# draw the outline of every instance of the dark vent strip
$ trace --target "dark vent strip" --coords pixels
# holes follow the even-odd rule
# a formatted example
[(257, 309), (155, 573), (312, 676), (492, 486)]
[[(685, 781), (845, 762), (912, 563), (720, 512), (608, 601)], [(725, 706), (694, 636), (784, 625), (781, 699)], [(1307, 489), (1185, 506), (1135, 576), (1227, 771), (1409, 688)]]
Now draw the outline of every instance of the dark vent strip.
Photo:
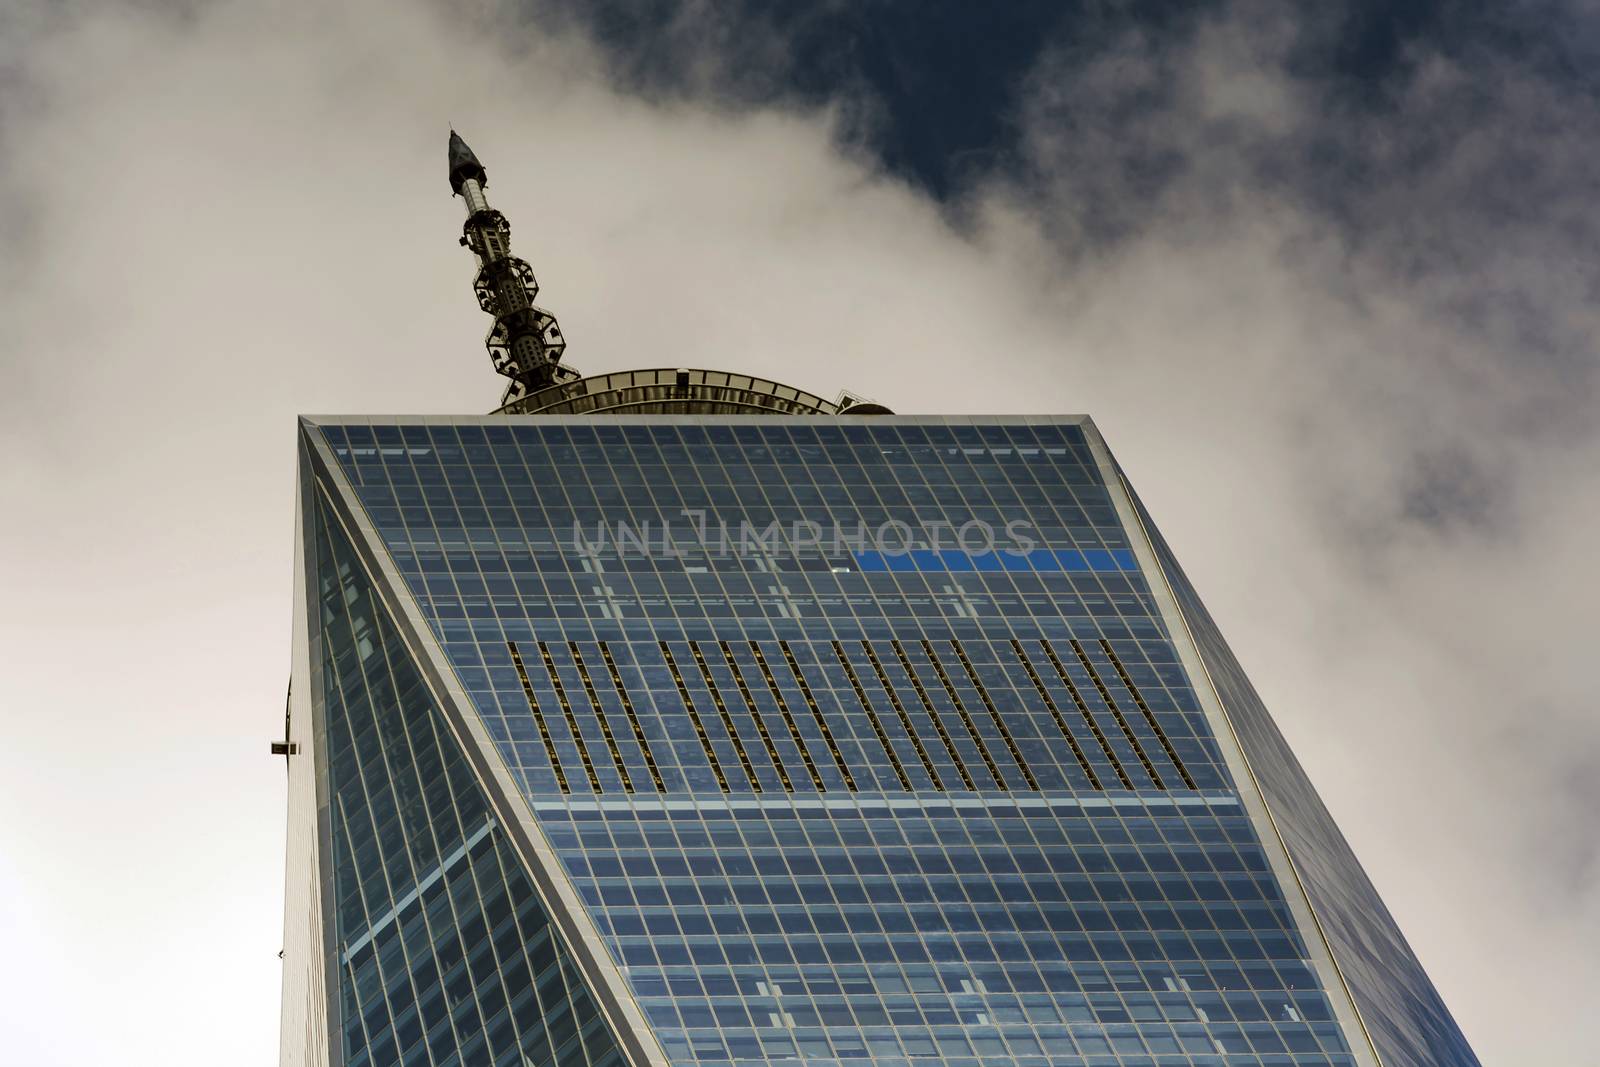
[(1009, 786), (1001, 774), (998, 766), (971, 717), (958, 695), (943, 665), (939, 660), (931, 642), (923, 638), (919, 643), (952, 703), (991, 776), (1000, 790), (1009, 792)]
[[(857, 783), (801, 669), (787, 641), (780, 641), (779, 646), (801, 693), (807, 704), (849, 790), (858, 791)], [(772, 676), (758, 644), (751, 642), (751, 646), (758, 662), (772, 685)]]
[(599, 779), (583, 738), (575, 715), (546, 642), (540, 640), (538, 647), (545, 667), (554, 687), (557, 697), (593, 791), (598, 794), (603, 792)]
[(600, 701), (576, 641), (568, 641), (568, 651), (578, 672), (587, 697), (626, 793), (636, 792), (632, 779)]
[[(859, 791), (856, 782), (815, 700), (810, 687), (801, 673), (787, 642), (778, 642), (788, 666), (796, 681), (799, 689), (849, 791)], [(777, 684), (763, 652), (758, 643), (751, 641), (748, 645), (770, 689), (786, 716), (789, 714), (786, 700)]]
[(1095, 720), (1089, 707), (1075, 683), (1066, 670), (1062, 662), (1047, 641), (1039, 640), (1039, 645), (1050, 662), (1061, 682), (1072, 698), (1081, 716), (1098, 743), (1105, 757), (1113, 768), (1124, 788), (1132, 790), (1134, 786), (1122, 763), (1109, 743), (1108, 739)]
[(1166, 790), (1167, 786), (1158, 773), (1156, 768), (1138, 739), (1078, 640), (1071, 638), (1070, 643), (1082, 666), (1088, 674), (1145, 770), (1157, 789)]
[[(718, 646), (771, 761), (786, 791), (794, 792), (794, 785), (760, 711), (727, 642), (719, 641)], [(819, 792), (822, 788), (822, 781), (791, 720), (787, 723), (809, 773)]]
[(647, 768), (657, 792), (666, 793), (665, 784), (629, 695), (607, 642), (601, 641), (599, 646), (603, 660), (635, 739), (641, 750)]
[(1040, 788), (1018, 745), (960, 643), (952, 640), (950, 646), (993, 721), (1010, 754), (1016, 763), (1030, 789), (1036, 791)]
[(1076, 759), (1094, 789), (1103, 790), (1104, 786), (1083, 751), (1054, 699), (1046, 689), (1034, 666), (1027, 656), (1022, 642), (1013, 638), (1010, 643), (1016, 656)]
[(692, 699), (674, 657), (665, 641), (660, 641), (659, 646), (670, 672), (674, 679), (680, 698), (722, 792), (731, 793), (731, 787)]
[(571, 794), (571, 788), (556, 752), (552, 735), (540, 707), (520, 653), (515, 644), (508, 641), (507, 643), (514, 666), (517, 672), (547, 755), (551, 763), (561, 792)]
[(754, 767), (738, 734), (735, 725), (703, 655), (697, 643), (690, 641), (688, 645), (699, 672), (712, 698), (731, 743), (734, 748), (749, 782), (755, 792), (762, 792), (763, 788), (755, 773)]
[(1102, 638), (1097, 641), (1115, 669), (1122, 683), (1134, 700), (1137, 706), (1160, 743), (1166, 755), (1188, 788), (1192, 790), (1199, 788), (1179, 757), (1174, 747), (1108, 640)]
[[(945, 786), (920, 738), (908, 713), (886, 674), (880, 661), (868, 642), (862, 641), (861, 646), (889, 700), (905, 732), (935, 788), (940, 791), (946, 791)], [(846, 664), (852, 680), (856, 680), (853, 670)], [(895, 765), (898, 770), (900, 765), (897, 759)], [(891, 759), (895, 758), (891, 749)], [(861, 688), (857, 682), (858, 693)]]
[[(832, 648), (845, 673), (868, 720), (886, 753), (897, 776), (906, 792), (913, 791), (913, 785), (892, 746), (889, 738), (871, 704), (867, 695), (846, 655), (842, 645), (839, 641), (832, 641)], [(937, 784), (938, 780), (935, 776), (933, 780)]]
[[(891, 646), (895, 652), (902, 668), (908, 677), (930, 721), (943, 744), (966, 788), (970, 791), (977, 791), (977, 786), (939, 715), (928, 696), (900, 641), (892, 641)], [(872, 656), (869, 643), (863, 641), (863, 645)], [(892, 693), (888, 680), (884, 678), (884, 686)], [(878, 661), (873, 656), (873, 661), (876, 666)], [(879, 666), (880, 677), (884, 674)]]

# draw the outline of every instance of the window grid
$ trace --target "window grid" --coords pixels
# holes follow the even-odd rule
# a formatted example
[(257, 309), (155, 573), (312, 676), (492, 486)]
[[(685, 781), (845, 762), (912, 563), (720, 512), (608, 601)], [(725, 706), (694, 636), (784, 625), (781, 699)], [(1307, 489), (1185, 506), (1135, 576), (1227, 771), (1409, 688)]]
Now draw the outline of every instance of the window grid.
[(484, 795), (405, 647), (366, 583), (360, 565), (318, 502), (315, 564), (321, 591), (322, 706), (328, 743), (328, 782), (336, 812), (331, 845), (341, 1060), (353, 1067), (512, 1061), (549, 1067), (622, 1067), (623, 1058), (564, 950), (554, 942), (537, 894), (497, 828)]
[[(758, 734), (786, 792), (794, 792), (794, 786), (784, 761), (769, 730), (727, 642), (722, 640), (717, 644)], [(818, 790), (822, 790), (822, 781), (791, 720), (788, 723), (806, 768)], [(711, 675), (706, 673), (707, 685), (714, 685)]]
[(689, 646), (690, 652), (737, 755), (740, 763), (754, 791), (758, 793), (763, 792), (763, 788), (735, 727), (734, 720), (729, 712), (697, 642), (690, 641)]
[(568, 698), (564, 684), (561, 679), (547, 643), (541, 640), (538, 645), (544, 665), (552, 683), (579, 756), (592, 790), (596, 794), (603, 793), (601, 783), (581, 733), (578, 720)]
[(1066, 740), (1080, 767), (1087, 776), (1092, 787), (1096, 789), (1104, 789), (1103, 784), (1076, 739), (1054, 699), (1045, 687), (1019, 640), (1013, 639), (1009, 642), (1028, 677), (1050, 714), (1062, 736)]
[[(1166, 786), (1145, 750), (1142, 746), (1098, 673), (1089, 659), (1082, 646), (1076, 639), (1071, 639), (1070, 645), (1129, 744), (1157, 789), (1166, 790)], [(1051, 658), (1065, 678), (1065, 671), (1051, 649)]]
[(1029, 788), (1038, 791), (1039, 785), (1009, 729), (959, 642), (951, 640), (950, 646), (993, 721), (1003, 741), (1022, 774)]
[[(325, 431), (489, 733), (521, 774), (540, 819), (609, 949), (618, 957), (674, 1067), (800, 1063), (1021, 1067), (1218, 1062), (1326, 1067), (1351, 1065), (1248, 820), (1216, 811), (1233, 789), (1188, 679), (1077, 428), (1064, 425), (529, 423), (331, 427)], [(687, 507), (718, 517), (876, 524), (1027, 515), (1049, 552), (1016, 563), (919, 543), (916, 569), (874, 571), (845, 546), (742, 554), (693, 545), (682, 555), (603, 546), (580, 557), (570, 549), (574, 522), (650, 521)], [(611, 653), (666, 792), (560, 793), (531, 713), (507, 696), (522, 688), (507, 642), (592, 640)], [(706, 641), (727, 642), (749, 685), (752, 658), (799, 728), (803, 698), (861, 788), (846, 792), (816, 756), (829, 795), (777, 789), (777, 780), (747, 764), (748, 793), (728, 767), (761, 714), (717, 665), (703, 693), (675, 668)], [(920, 694), (929, 722), (917, 720), (906, 692), (921, 687), (919, 651), (890, 667), (880, 642), (934, 643), (948, 675), (977, 688), (993, 726), (974, 707), (969, 716), (989, 749), (1009, 735), (1038, 789), (943, 791), (978, 761), (937, 684)], [(1155, 790), (1132, 771), (1134, 756), (1078, 671), (1020, 668), (1003, 644), (1111, 641), (1142, 706), (1098, 649), (1089, 653), (1152, 763), (1159, 763), (1150, 713), (1200, 790)], [(929, 778), (917, 778), (877, 700), (902, 698), (895, 714)], [(695, 702), (721, 696), (728, 739), (711, 736)], [(1059, 818), (1016, 817), (1066, 796), (1082, 803)], [(777, 742), (795, 784), (804, 775), (800, 754)], [(618, 741), (637, 786), (648, 766)], [(581, 1023), (562, 1043), (582, 1049)], [(775, 665), (777, 641), (795, 681)], [(1085, 721), (1070, 727), (1069, 696)], [(943, 662), (945, 640), (963, 654)]]
[[(874, 672), (934, 788), (943, 792), (946, 787), (898, 694), (888, 679), (881, 663), (869, 642), (863, 641), (860, 648)], [(842, 647), (838, 642), (834, 642), (835, 651), (849, 674), (851, 681), (865, 705), (866, 699), (852, 667), (844, 657)], [(957, 760), (957, 770), (963, 770)]]
[[(845, 759), (839, 748), (832, 732), (816, 703), (809, 686), (800, 672), (787, 642), (780, 642), (780, 648), (817, 727), (849, 791), (858, 791), (858, 787)], [(759, 644), (751, 640), (749, 647), (769, 689), (776, 700), (799, 744), (799, 732), (793, 725), (793, 719), (786, 700)], [(823, 788), (818, 777), (818, 789)], [(800, 750), (805, 751), (803, 744)]]
[[(676, 812), (539, 810), (552, 841), (596, 904), (645, 1009), (669, 1048), (687, 1054), (749, 1042), (749, 1058), (794, 1061), (877, 1037), (941, 1056), (941, 1036), (986, 1042), (1005, 1062), (1076, 1023), (1088, 1049), (1114, 1037), (1159, 1048), (1181, 1034), (1204, 1039), (1207, 1054), (1244, 1055), (1268, 1046), (1296, 1048), (1295, 1064), (1350, 1065), (1281, 898), (1261, 896), (1255, 880), (1212, 873), (1264, 864), (1238, 807), (1205, 819), (1146, 819), (1152, 857), (1170, 849), (1172, 885), (1192, 884), (1201, 893), (1182, 920), (1143, 892), (1127, 893), (1152, 878), (1128, 847), (1124, 819), (1105, 813), (1087, 819), (995, 805), (991, 796), (980, 810), (946, 809), (930, 821), (920, 813), (837, 809), (820, 819), (765, 802), (759, 814), (705, 808)], [(1247, 962), (1204, 962), (1193, 947), (1168, 960), (1167, 951), (1213, 942), (1248, 952)], [(790, 894), (773, 876), (739, 877), (783, 857), (798, 874)], [(830, 887), (842, 893), (854, 884), (882, 887), (869, 904), (834, 904)], [(658, 875), (613, 866), (642, 847), (662, 864)], [(1082, 939), (1087, 956), (1034, 956), (1062, 937)], [(1058, 921), (1099, 913), (1101, 923), (1056, 934)], [(1020, 876), (989, 865), (1004, 858), (1036, 872)], [(1253, 915), (1249, 931), (1227, 914), (1243, 908)], [(779, 1033), (802, 1048), (762, 1044)], [(1064, 865), (1049, 874), (1035, 863), (1053, 857)], [(1211, 827), (1199, 845), (1186, 827)], [(932, 828), (941, 844), (915, 844)], [(852, 863), (864, 882), (841, 877)], [(1023, 885), (1033, 892), (1019, 896), (1006, 887)], [(1219, 908), (1217, 923), (1201, 918)]]
[[(732, 791), (727, 779), (667, 642), (663, 641), (658, 644), (674, 680), (684, 708), (711, 767), (722, 792), (727, 793)], [(754, 776), (750, 775), (751, 782), (755, 787)]]
[[(904, 767), (893, 749), (890, 739), (885, 730), (840, 642), (833, 641), (832, 648), (854, 691), (858, 701), (874, 732), (887, 755), (896, 774), (904, 789), (911, 791), (913, 787)], [(939, 780), (908, 721), (905, 721), (906, 730), (923, 761), (936, 786), (940, 788)], [(886, 688), (893, 702), (893, 691)]]
[(568, 794), (572, 792), (556, 751), (553, 738), (539, 704), (519, 651), (514, 642), (507, 641), (507, 646), (521, 683), (547, 755), (555, 774), (560, 791)]
[(632, 779), (588, 671), (577, 642), (570, 640), (567, 644), (569, 654), (577, 671), (586, 696), (597, 720), (602, 736), (622, 783), (624, 792), (633, 794), (635, 790)]
[(1045, 640), (1038, 643), (1050, 661), (1059, 679), (1073, 700), (1081, 716), (1098, 743), (1105, 757), (1116, 773), (1124, 788), (1132, 790), (1134, 786), (1121, 761), (1111, 746), (1108, 739), (1094, 718), (1086, 701), (1054, 651)]
[(1112, 664), (1124, 686), (1132, 697), (1143, 716), (1158, 739), (1171, 763), (1176, 769), (1189, 789), (1198, 788), (1159, 722), (1152, 713), (1131, 677), (1109, 642), (1102, 637), (1098, 643)]
[(943, 666), (939, 661), (930, 641), (923, 639), (920, 643), (923, 651), (950, 700), (956, 713), (966, 730), (996, 785), (1002, 791), (1009, 790), (1009, 785), (1002, 776), (998, 766), (956, 691)]
[(667, 791), (664, 781), (630, 697), (617, 666), (608, 643), (603, 641), (599, 643), (601, 655), (635, 739), (640, 748), (647, 767), (657, 792), (663, 793)]
[[(925, 712), (968, 791), (977, 791), (977, 785), (933, 704), (925, 690), (901, 642), (896, 640), (889, 642), (921, 703)], [(879, 661), (873, 653), (869, 641), (862, 644), (873, 664), (887, 692), (894, 692), (888, 681)]]

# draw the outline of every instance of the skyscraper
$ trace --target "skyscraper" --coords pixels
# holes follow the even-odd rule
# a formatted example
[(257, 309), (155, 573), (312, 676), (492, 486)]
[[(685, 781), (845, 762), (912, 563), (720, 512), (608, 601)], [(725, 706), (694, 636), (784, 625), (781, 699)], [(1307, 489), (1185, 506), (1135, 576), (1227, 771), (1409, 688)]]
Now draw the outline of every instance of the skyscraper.
[(282, 1056), (285, 1065), (758, 1066), (804, 1062), (832, 1067), (1179, 1065), (1464, 1067), (1477, 1061), (1089, 418), (904, 416), (846, 394), (835, 402), (749, 375), (671, 368), (583, 378), (560, 363), (565, 342), (484, 194), (485, 168), (451, 135), (451, 188), (464, 198), (494, 367), (512, 381), (500, 411), (486, 417), (308, 418), (301, 420), (294, 660), (286, 733), (290, 820)]

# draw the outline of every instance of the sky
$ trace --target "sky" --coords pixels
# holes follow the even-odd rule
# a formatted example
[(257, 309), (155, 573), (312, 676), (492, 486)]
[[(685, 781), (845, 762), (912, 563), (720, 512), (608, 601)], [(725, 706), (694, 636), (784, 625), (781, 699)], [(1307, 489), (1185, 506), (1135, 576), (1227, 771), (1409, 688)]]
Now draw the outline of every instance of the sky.
[(469, 139), (583, 371), (682, 365), (745, 370), (830, 396), (845, 387), (903, 412), (1092, 413), (1484, 1063), (1588, 1067), (1600, 1042), (1600, 728), (1593, 668), (1600, 498), (1600, 258), (1600, 27), (1577, 0), (1511, 0), (1479, 13), (1434, 3), (1014, 2), (1000, 15), (966, 3), (567, 2), (10, 0), (0, 8), (0, 649), (0, 942), (9, 1063), (275, 1064), (286, 782), (267, 745), (279, 733), (289, 661), (295, 414), (484, 412), (498, 400), (443, 161), (451, 122)]

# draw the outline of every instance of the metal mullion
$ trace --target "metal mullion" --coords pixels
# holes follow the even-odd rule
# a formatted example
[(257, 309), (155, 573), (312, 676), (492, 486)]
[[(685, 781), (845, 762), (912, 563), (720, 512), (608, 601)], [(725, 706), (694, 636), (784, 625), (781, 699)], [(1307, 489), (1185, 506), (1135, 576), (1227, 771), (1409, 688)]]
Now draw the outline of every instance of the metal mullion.
[(660, 640), (659, 645), (669, 669), (672, 674), (680, 696), (689, 718), (721, 789), (725, 793), (730, 793), (731, 789), (721, 765), (698, 713), (675, 660), (666, 642)]
[(573, 710), (557, 668), (546, 641), (538, 641), (538, 645), (544, 664), (553, 684), (560, 705), (577, 749), (587, 777), (595, 794), (603, 793), (600, 781), (580, 730), (579, 723)]
[[(808, 772), (819, 792), (826, 791), (826, 786), (802, 736), (787, 700), (778, 686), (768, 663), (757, 642), (751, 640), (746, 642), (785, 723), (801, 755)], [(825, 741), (847, 780), (850, 776), (826, 726), (818, 713), (815, 717), (823, 732)], [(852, 782), (849, 787), (854, 788)]]
[(576, 641), (568, 640), (567, 646), (600, 730), (626, 793), (636, 792), (632, 780), (612, 730)]

